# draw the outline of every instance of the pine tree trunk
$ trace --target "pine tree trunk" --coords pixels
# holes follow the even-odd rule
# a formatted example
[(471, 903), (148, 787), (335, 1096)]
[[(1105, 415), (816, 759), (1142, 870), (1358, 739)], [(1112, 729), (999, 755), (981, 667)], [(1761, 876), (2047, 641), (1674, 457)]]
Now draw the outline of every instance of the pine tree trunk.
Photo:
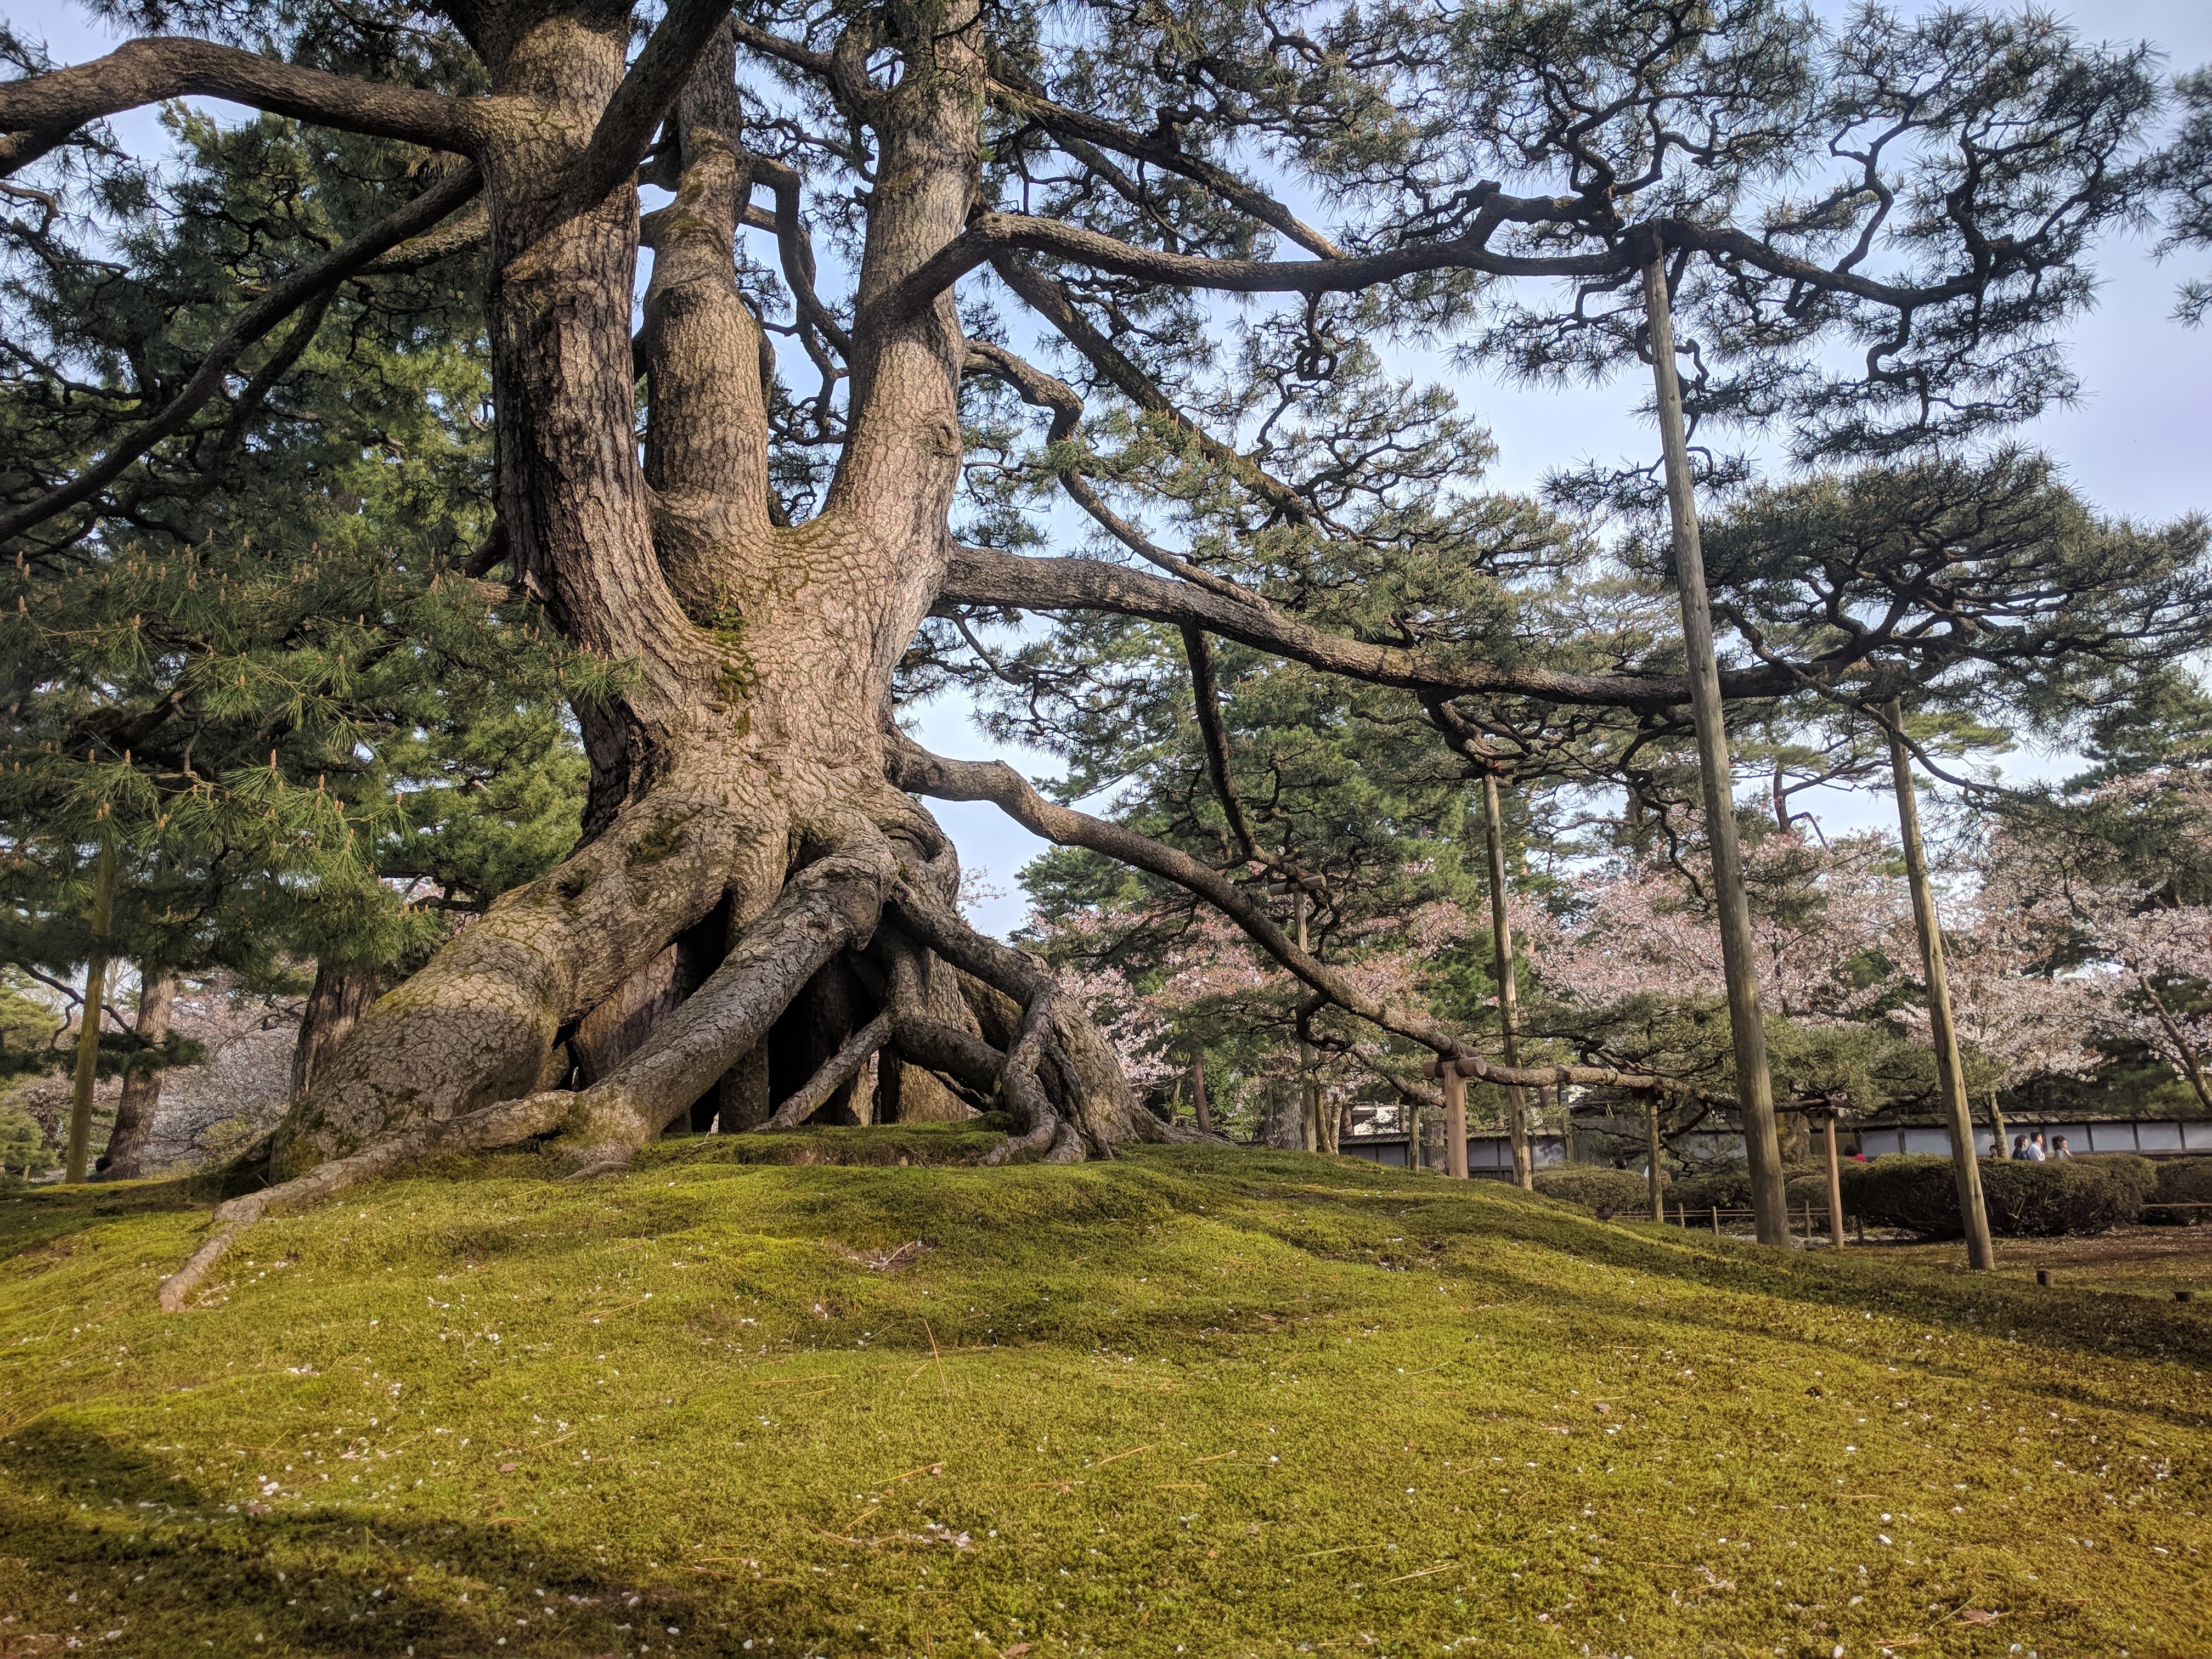
[[(106, 1146), (105, 1176), (111, 1179), (133, 1179), (143, 1176), (162, 1085), (162, 1070), (157, 1066), (135, 1066), (125, 1073), (116, 1118)], [(174, 969), (142, 963), (140, 991), (133, 1034), (143, 1049), (158, 1050), (166, 1042), (170, 1029), (178, 978)]]
[[(1497, 981), (1504, 1060), (1510, 1066), (1518, 1066), (1517, 971), (1507, 909), (1506, 867), (1499, 789), (1495, 773), (1486, 772), (1482, 780), (1493, 943), (1494, 974)], [(1534, 1170), (1525, 1091), (1518, 1086), (1506, 1087), (1509, 1136), (1514, 1180), (1523, 1190), (1533, 1190)]]
[[(732, 246), (749, 182), (728, 34), (703, 55), (668, 124), (681, 166), (677, 201), (656, 216), (641, 333), (630, 331), (641, 217), (627, 179), (594, 204), (561, 193), (623, 73), (629, 22), (613, 12), (601, 28), (516, 9), (516, 33), (494, 57), (495, 106), (515, 111), (481, 154), (492, 242), (489, 310), (501, 519), (518, 571), (572, 645), (632, 668), (619, 696), (577, 707), (592, 773), (582, 843), (558, 868), (509, 894), (362, 1017), (279, 1126), (272, 1173), (377, 1168), (392, 1150), (554, 1133), (581, 1159), (617, 1162), (670, 1127), (750, 1128), (881, 1012), (897, 1016), (877, 1063), (878, 1115), (902, 1121), (963, 1116), (997, 1097), (1028, 1124), (1011, 1153), (1067, 1158), (1166, 1131), (1138, 1106), (1103, 1039), (1024, 957), (974, 934), (957, 916), (954, 850), (930, 815), (887, 777), (890, 676), (942, 584), (962, 447), (957, 398), (966, 348), (949, 294), (914, 313), (875, 307), (963, 228), (972, 198), (984, 82), (968, 0), (890, 20), (904, 65), (895, 90), (869, 95), (879, 161), (858, 282), (846, 444), (817, 517), (787, 528), (771, 514), (760, 328), (738, 289)], [(639, 364), (647, 389), (642, 454), (633, 439)], [(848, 1079), (822, 1110), (855, 1116)]]
[(91, 952), (88, 962), (64, 1158), (64, 1181), (73, 1183), (87, 1179), (98, 1054), (117, 868), (115, 851), (110, 847), (102, 848), (97, 865), (91, 932)]

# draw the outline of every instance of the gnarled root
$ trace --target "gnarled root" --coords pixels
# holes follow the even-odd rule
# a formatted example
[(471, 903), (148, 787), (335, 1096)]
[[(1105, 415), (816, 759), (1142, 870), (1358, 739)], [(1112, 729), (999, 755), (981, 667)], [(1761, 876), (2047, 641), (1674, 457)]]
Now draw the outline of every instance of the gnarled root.
[(1164, 1127), (1138, 1105), (1109, 1048), (1081, 1010), (1060, 994), (1050, 975), (1019, 951), (977, 933), (952, 910), (936, 902), (910, 880), (902, 880), (890, 897), (900, 927), (933, 951), (992, 991), (1011, 999), (1021, 1012), (1010, 1036), (1000, 1095), (1024, 1127), (988, 1160), (1042, 1155), (1047, 1161), (1080, 1161), (1087, 1156), (1111, 1157), (1115, 1142), (1165, 1138)]
[(267, 1216), (299, 1210), (408, 1164), (455, 1152), (489, 1150), (519, 1144), (556, 1128), (568, 1116), (574, 1096), (545, 1091), (441, 1121), (420, 1121), (348, 1157), (325, 1162), (301, 1176), (219, 1205), (214, 1212), (217, 1228), (179, 1270), (162, 1281), (159, 1300), (163, 1311), (177, 1311), (195, 1293), (240, 1232)]
[(844, 950), (864, 945), (872, 934), (896, 867), (889, 842), (870, 827), (853, 831), (842, 847), (792, 876), (774, 903), (747, 928), (718, 969), (608, 1077), (578, 1094), (566, 1142), (600, 1158), (627, 1157), (657, 1137), (738, 1061), (758, 1046), (776, 1020), (817, 970)]
[(799, 1090), (779, 1105), (763, 1130), (782, 1130), (798, 1127), (848, 1082), (858, 1075), (867, 1061), (893, 1035), (893, 1022), (887, 1012), (878, 1015), (842, 1047)]

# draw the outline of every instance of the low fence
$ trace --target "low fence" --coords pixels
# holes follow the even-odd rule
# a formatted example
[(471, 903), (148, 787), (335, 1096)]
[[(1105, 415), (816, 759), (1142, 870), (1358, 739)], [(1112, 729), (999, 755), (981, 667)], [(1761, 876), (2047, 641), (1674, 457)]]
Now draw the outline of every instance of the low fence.
[[(2075, 1154), (2126, 1152), (2154, 1158), (2212, 1153), (2212, 1120), (2064, 1120), (2022, 1118), (2008, 1123), (2008, 1136), (2042, 1133), (2048, 1146), (2063, 1135)], [(1838, 1150), (1847, 1158), (1862, 1153), (1869, 1159), (1889, 1154), (1950, 1155), (1948, 1130), (1939, 1125), (1874, 1123), (1838, 1127)], [(1741, 1134), (1732, 1131), (1699, 1130), (1669, 1142), (1675, 1151), (1699, 1163), (1714, 1164), (1742, 1160)], [(1407, 1167), (1407, 1137), (1403, 1133), (1358, 1133), (1345, 1134), (1339, 1146), (1341, 1153), (1393, 1167)], [(1488, 1178), (1510, 1178), (1510, 1143), (1506, 1134), (1470, 1133), (1468, 1142), (1470, 1174)], [(1567, 1163), (1565, 1138), (1555, 1132), (1529, 1137), (1534, 1168), (1558, 1166)], [(1991, 1133), (1978, 1126), (1975, 1149), (1983, 1157), (1993, 1153)], [(1612, 1128), (1592, 1126), (1583, 1134), (1613, 1134)], [(1640, 1147), (1643, 1127), (1632, 1125), (1633, 1138)]]
[[(1671, 1227), (1695, 1227), (1719, 1232), (1723, 1222), (1741, 1222), (1747, 1228), (1759, 1219), (1750, 1210), (1727, 1210), (1710, 1205), (1700, 1210), (1681, 1204), (1667, 1205), (1667, 1224)], [(1790, 1212), (1790, 1231), (1807, 1237), (1834, 1238), (1836, 1230), (1828, 1219), (1828, 1206), (1824, 1204), (1802, 1204)], [(2143, 1205), (2145, 1210), (2189, 1210), (2188, 1224), (2196, 1225), (2205, 1220), (2204, 1211), (2212, 1210), (2212, 1203), (2194, 1200), (2161, 1202)], [(1866, 1237), (1866, 1224), (1857, 1217), (1845, 1212), (1844, 1224), (1854, 1230), (1863, 1243)], [(1639, 1206), (1633, 1212), (1614, 1211), (1615, 1219), (1645, 1219), (1650, 1213), (1650, 1206)]]

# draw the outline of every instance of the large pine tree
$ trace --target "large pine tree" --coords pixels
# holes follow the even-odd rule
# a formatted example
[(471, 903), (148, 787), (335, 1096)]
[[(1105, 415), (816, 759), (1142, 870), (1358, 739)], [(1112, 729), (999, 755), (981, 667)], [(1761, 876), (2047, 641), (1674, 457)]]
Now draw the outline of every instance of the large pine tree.
[[(496, 544), (571, 647), (619, 672), (575, 701), (592, 769), (583, 843), (549, 874), (507, 895), (364, 1019), (287, 1122), (276, 1169), (296, 1182), (234, 1212), (312, 1197), (421, 1150), (557, 1133), (587, 1155), (618, 1159), (719, 1088), (725, 1124), (759, 1121), (774, 1084), (882, 1012), (897, 1065), (982, 1074), (1024, 1120), (1008, 1150), (1073, 1158), (1148, 1128), (1097, 1036), (1034, 966), (958, 921), (951, 848), (915, 796), (993, 799), (1051, 837), (1137, 863), (1219, 905), (1319, 994), (1445, 1055), (1466, 1040), (1366, 994), (1289, 941), (1237, 880), (1159, 842), (1036, 799), (1011, 770), (922, 755), (888, 720), (893, 671), (933, 610), (962, 604), (1135, 615), (1430, 696), (1667, 708), (1687, 696), (1668, 658), (1591, 667), (1456, 618), (1367, 609), (1323, 592), (1278, 604), (1250, 574), (1340, 551), (1462, 537), (1449, 443), (1401, 445), (1363, 335), (1419, 336), (1538, 376), (1602, 371), (1644, 350), (1643, 271), (1662, 261), (1698, 418), (1784, 429), (1806, 456), (1898, 452), (2025, 417), (2067, 385), (2057, 332), (2089, 293), (2085, 251), (2149, 188), (2135, 164), (2160, 93), (2145, 52), (2087, 49), (2044, 18), (1865, 11), (1834, 30), (1773, 3), (1263, 9), (1241, 4), (983, 8), (965, 0), (812, 7), (673, 0), (643, 42), (629, 4), (463, 0), (436, 8), (117, 4), (152, 34), (99, 61), (0, 87), (8, 165), (46, 188), (106, 113), (180, 94), (217, 95), (331, 130), (415, 146), (381, 209), (243, 307), (191, 380), (118, 363), (101, 388), (159, 426), (289, 316), (480, 231), (496, 445)], [(1139, 562), (1029, 556), (955, 535), (963, 479), (1006, 460), (967, 388), (996, 381), (1038, 410), (1062, 493)], [(17, 485), (0, 532), (43, 549), (58, 517), (132, 487), (130, 444), (52, 458)], [(1785, 660), (1734, 673), (1729, 692), (1773, 695), (1799, 672)], [(1061, 359), (1064, 380), (1017, 349), (1017, 326)], [(558, 1090), (581, 1045), (597, 1056), (589, 1088)], [(640, 247), (653, 253), (641, 330), (632, 325)], [(817, 236), (854, 276), (823, 292)], [(1336, 222), (1318, 228), (1283, 198), (1326, 203)], [(1280, 296), (1238, 316), (1206, 295)], [(737, 254), (757, 234), (781, 279)], [(641, 217), (641, 185), (674, 196)], [(809, 365), (785, 380), (777, 340)]]

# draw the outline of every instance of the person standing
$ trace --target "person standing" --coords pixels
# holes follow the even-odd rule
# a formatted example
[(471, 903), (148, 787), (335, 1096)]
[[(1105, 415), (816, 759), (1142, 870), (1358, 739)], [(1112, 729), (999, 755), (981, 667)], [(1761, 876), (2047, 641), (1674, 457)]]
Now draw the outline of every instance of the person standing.
[(2024, 1161), (2029, 1158), (2027, 1136), (2024, 1133), (2014, 1135), (2009, 1157), (2015, 1161)]
[(2072, 1155), (2067, 1136), (2058, 1135), (2052, 1139), (2050, 1158), (2054, 1160), (2070, 1158)]
[(2048, 1161), (2042, 1132), (2037, 1131), (2028, 1139), (2025, 1156), (2028, 1161), (2039, 1162)]

